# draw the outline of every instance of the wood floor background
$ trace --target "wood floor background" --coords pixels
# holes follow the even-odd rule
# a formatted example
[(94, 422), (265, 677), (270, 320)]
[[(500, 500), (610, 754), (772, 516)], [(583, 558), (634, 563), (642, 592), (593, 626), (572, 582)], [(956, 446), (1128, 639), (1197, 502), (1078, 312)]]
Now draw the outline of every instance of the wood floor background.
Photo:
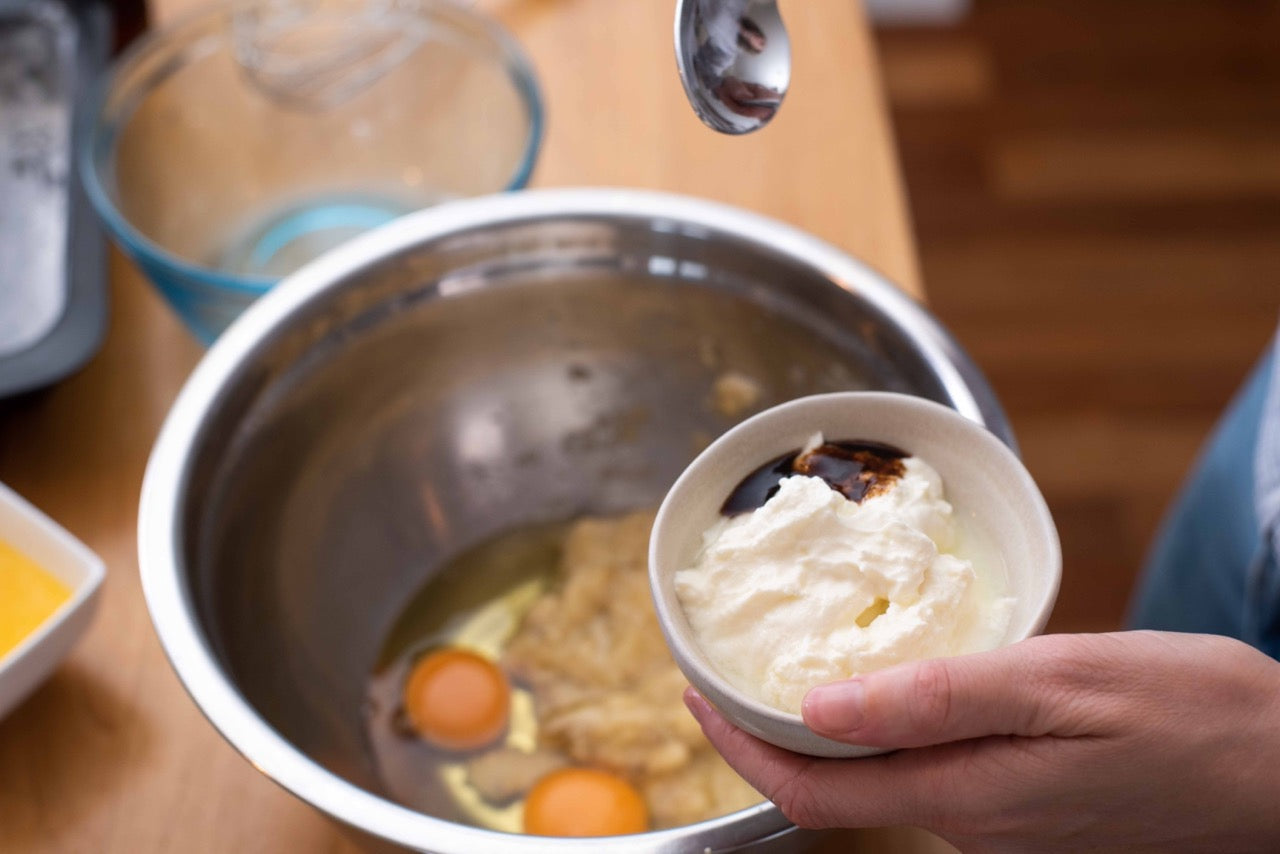
[(1009, 413), (1029, 467), (1044, 490), (1062, 534), (1064, 582), (1052, 629), (1103, 630), (1120, 626), (1134, 577), (1161, 516), (1208, 430), (1276, 329), (1280, 313), (1280, 3), (1245, 0), (977, 0), (963, 23), (936, 29), (882, 29), (878, 35), (883, 70), (932, 308), (988, 374)]

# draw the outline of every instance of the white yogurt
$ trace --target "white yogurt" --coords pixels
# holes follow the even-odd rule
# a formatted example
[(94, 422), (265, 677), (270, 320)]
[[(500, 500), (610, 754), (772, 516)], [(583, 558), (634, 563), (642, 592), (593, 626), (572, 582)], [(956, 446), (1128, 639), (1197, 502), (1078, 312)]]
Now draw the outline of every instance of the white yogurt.
[(1007, 630), (1014, 600), (1004, 597), (997, 567), (979, 567), (954, 553), (957, 541), (956, 522), (937, 471), (919, 458), (906, 457), (903, 475), (884, 491), (854, 503), (816, 477), (793, 476), (783, 479), (776, 494), (755, 511), (716, 522), (704, 535), (704, 545), (693, 566), (676, 573), (675, 589), (699, 644), (724, 677), (741, 690), (782, 711), (798, 712), (803, 695), (814, 686), (905, 661), (973, 652), (998, 646)]

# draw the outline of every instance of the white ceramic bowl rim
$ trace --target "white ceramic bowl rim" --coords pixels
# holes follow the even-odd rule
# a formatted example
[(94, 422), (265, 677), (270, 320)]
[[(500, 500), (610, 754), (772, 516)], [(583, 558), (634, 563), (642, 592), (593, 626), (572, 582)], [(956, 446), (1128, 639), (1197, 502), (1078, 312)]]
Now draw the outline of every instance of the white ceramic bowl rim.
[[(683, 616), (672, 613), (658, 590), (657, 574), (671, 569), (658, 567), (659, 533), (668, 519), (685, 511), (681, 499), (703, 472), (709, 460), (738, 444), (743, 436), (757, 431), (780, 415), (802, 410), (822, 401), (874, 402), (894, 404), (908, 403), (915, 408), (932, 412), (935, 417), (968, 423), (974, 441), (1001, 458), (1019, 483), (1024, 496), (1038, 505), (1037, 518), (1045, 525), (1039, 533), (1050, 545), (1051, 553), (1058, 554), (1061, 546), (1047, 506), (1034, 480), (1013, 451), (991, 432), (955, 410), (927, 399), (890, 392), (839, 392), (794, 399), (756, 414), (728, 430), (703, 450), (678, 479), (659, 508), (650, 545), (651, 590), (663, 631), (686, 649), (698, 663), (699, 676), (721, 693), (732, 698), (758, 717), (785, 728), (805, 727), (801, 715), (783, 711), (743, 692), (728, 681), (702, 650)], [(1044, 584), (1034, 611), (1030, 635), (1041, 631), (1049, 619), (1060, 585), (1061, 559), (1045, 569)], [(833, 437), (856, 440), (864, 437)], [(740, 473), (744, 478), (751, 470)]]

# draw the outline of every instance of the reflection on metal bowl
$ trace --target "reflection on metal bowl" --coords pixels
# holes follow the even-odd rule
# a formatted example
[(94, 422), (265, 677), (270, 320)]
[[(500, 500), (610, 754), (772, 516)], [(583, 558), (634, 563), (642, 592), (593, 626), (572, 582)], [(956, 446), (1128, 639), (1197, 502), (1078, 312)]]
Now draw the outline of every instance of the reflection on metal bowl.
[[(882, 278), (847, 256), (782, 224), (718, 205), (640, 191), (534, 191), (456, 203), (406, 218), (338, 249), (292, 276), (244, 315), (211, 349), (176, 402), (151, 458), (143, 492), (139, 536), (143, 581), (157, 631), (182, 680), (209, 719), (254, 765), (305, 801), (376, 840), (430, 851), (703, 851), (787, 841), (790, 825), (769, 803), (699, 824), (635, 836), (578, 842), (500, 834), (406, 809), (381, 795), (360, 719), (367, 676), (392, 623), (409, 596), (451, 556), (512, 526), (654, 505), (702, 445), (757, 408), (816, 392), (866, 388), (910, 392), (950, 405), (1010, 441), (1007, 424), (984, 379), (936, 322)], [(748, 377), (760, 393), (743, 412), (714, 399), (717, 379)]]

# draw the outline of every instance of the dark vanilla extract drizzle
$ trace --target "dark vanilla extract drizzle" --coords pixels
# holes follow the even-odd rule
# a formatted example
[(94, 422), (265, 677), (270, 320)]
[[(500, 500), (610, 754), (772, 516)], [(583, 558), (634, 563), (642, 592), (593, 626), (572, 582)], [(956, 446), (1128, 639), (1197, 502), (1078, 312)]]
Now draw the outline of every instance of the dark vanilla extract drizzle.
[(886, 490), (903, 475), (905, 468), (903, 462), (908, 453), (890, 445), (867, 441), (833, 441), (824, 443), (808, 451), (797, 450), (768, 461), (745, 477), (727, 498), (721, 508), (721, 514), (731, 517), (755, 510), (762, 506), (778, 491), (781, 480), (792, 475), (819, 477), (832, 488), (855, 503)]

